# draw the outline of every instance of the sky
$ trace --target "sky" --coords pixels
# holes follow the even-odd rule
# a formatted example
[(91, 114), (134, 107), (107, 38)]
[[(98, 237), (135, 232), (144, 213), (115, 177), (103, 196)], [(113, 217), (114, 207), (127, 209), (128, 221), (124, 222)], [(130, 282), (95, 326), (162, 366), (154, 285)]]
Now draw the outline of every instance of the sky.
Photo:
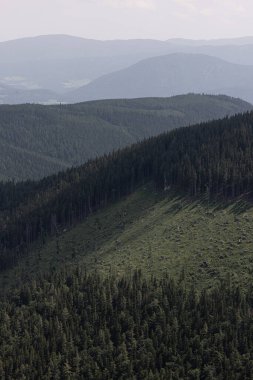
[(103, 39), (116, 39), (149, 38), (164, 40), (177, 37), (183, 38), (200, 39), (226, 38), (253, 35), (253, 25), (252, 21), (253, 9), (253, 0), (247, 0), (112, 0), (0, 0), (0, 41), (32, 36), (50, 34), (68, 34), (86, 38)]

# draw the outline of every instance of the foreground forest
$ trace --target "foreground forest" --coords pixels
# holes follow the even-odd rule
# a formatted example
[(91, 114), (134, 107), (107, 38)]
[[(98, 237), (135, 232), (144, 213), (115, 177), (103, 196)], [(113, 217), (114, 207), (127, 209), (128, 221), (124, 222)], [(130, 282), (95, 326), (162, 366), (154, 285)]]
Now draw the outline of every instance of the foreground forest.
[(13, 106), (0, 106), (0, 180), (12, 180), (37, 179), (70, 167), (82, 164), (88, 160), (143, 139), (176, 128), (252, 110), (252, 105), (239, 99), (222, 96), (196, 95), (191, 94), (169, 98), (151, 98), (127, 100), (111, 100), (68, 105), (46, 106), (29, 104)]
[(94, 380), (136, 380), (181, 380), (234, 380), (252, 379), (253, 367), (253, 321), (252, 317), (253, 297), (252, 282), (245, 293), (239, 288), (232, 288), (229, 279), (211, 292), (203, 291), (199, 293), (193, 288), (186, 290), (183, 275), (177, 284), (167, 276), (160, 280), (154, 279), (144, 280), (138, 270), (128, 277), (117, 279), (113, 276), (102, 278), (95, 273), (88, 275), (85, 271), (76, 270), (72, 272), (66, 271), (56, 275), (42, 277), (14, 292), (0, 304), (0, 379), (63, 380), (81, 379)]

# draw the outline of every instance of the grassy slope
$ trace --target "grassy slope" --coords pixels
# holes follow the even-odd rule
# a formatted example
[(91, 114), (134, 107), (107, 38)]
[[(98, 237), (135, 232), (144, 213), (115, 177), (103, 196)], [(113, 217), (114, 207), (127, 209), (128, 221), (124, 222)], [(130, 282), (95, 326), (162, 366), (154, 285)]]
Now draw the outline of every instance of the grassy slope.
[(126, 100), (112, 100), (82, 103), (73, 105), (51, 106), (32, 105), (0, 106), (0, 179), (11, 179), (22, 180), (28, 178), (37, 179), (66, 168), (83, 163), (88, 159), (133, 143), (144, 138), (178, 127), (219, 118), (252, 109), (251, 105), (239, 99), (235, 99), (223, 96), (188, 95), (169, 98), (153, 98)]
[(150, 185), (138, 191), (124, 200), (92, 215), (80, 225), (69, 231), (63, 232), (59, 237), (48, 241), (44, 246), (37, 247), (31, 255), (20, 263), (18, 267), (0, 275), (0, 281), (1, 287), (21, 281), (29, 275), (33, 275), (43, 271), (53, 270), (78, 264), (87, 267), (88, 270), (96, 268), (103, 273), (114, 272), (118, 274), (140, 267), (146, 275), (154, 274), (159, 276), (166, 271), (178, 279), (184, 268), (187, 283), (196, 283), (199, 287), (203, 286), (208, 287), (213, 285), (215, 281), (226, 276), (231, 272), (233, 281), (246, 283), (253, 273), (253, 206), (242, 200), (229, 205), (208, 204), (204, 199), (193, 200), (169, 194), (156, 193)]

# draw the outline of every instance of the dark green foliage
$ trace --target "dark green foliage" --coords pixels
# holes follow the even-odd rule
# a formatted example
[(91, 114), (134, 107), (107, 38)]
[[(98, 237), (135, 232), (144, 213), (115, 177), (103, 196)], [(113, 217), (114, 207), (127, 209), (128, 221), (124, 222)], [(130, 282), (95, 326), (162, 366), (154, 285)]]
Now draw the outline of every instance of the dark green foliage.
[(87, 160), (131, 144), (139, 140), (179, 127), (219, 118), (252, 109), (251, 105), (241, 100), (223, 96), (187, 95), (168, 98), (141, 99), (131, 100), (115, 100), (83, 103), (74, 105), (43, 106), (35, 105), (0, 106), (0, 179), (11, 180), (37, 179), (70, 167), (82, 164)]
[(252, 287), (245, 294), (238, 288), (230, 288), (229, 283), (225, 283), (210, 292), (204, 291), (199, 294), (193, 288), (187, 291), (183, 283), (175, 283), (167, 277), (162, 279), (143, 280), (140, 271), (119, 280), (112, 277), (103, 279), (95, 273), (88, 275), (76, 269), (74, 273), (60, 273), (42, 278), (25, 285), (19, 290), (12, 291), (0, 305), (0, 379), (94, 379), (98, 380), (121, 379), (171, 379), (175, 380), (184, 379), (222, 380), (227, 379), (252, 379), (253, 367), (253, 350)]
[(103, 157), (88, 162), (83, 166), (44, 179), (39, 182), (29, 182), (17, 184), (9, 183), (0, 185), (0, 221), (2, 228), (0, 232), (1, 262), (2, 269), (14, 264), (20, 256), (25, 254), (33, 242), (37, 240), (43, 241), (46, 235), (58, 233), (61, 228), (72, 226), (81, 221), (92, 212), (107, 205), (134, 191), (140, 185), (148, 181), (154, 181), (158, 189), (171, 188), (193, 195), (206, 193), (207, 199), (214, 196), (228, 198), (251, 192), (253, 184), (253, 112), (193, 127), (183, 128), (145, 141)]
[[(80, 269), (57, 271), (52, 267), (52, 274), (37, 275), (30, 281), (24, 281), (21, 288), (9, 291), (0, 301), (0, 379), (76, 379), (177, 380), (182, 379), (197, 380), (234, 380), (253, 379), (253, 325), (252, 312), (253, 302), (252, 283), (244, 290), (232, 286), (230, 278), (208, 291), (197, 292), (195, 288), (186, 288), (186, 279), (183, 271), (178, 283), (167, 277), (143, 279), (140, 272), (128, 273), (122, 278), (118, 276), (101, 277), (96, 273), (88, 274)], [(19, 263), (20, 257), (31, 254), (35, 245), (43, 245), (48, 236), (54, 235), (56, 257), (62, 256), (60, 235), (64, 229), (83, 221), (87, 216), (133, 192), (141, 185), (151, 181), (159, 191), (171, 189), (193, 196), (203, 194), (208, 201), (213, 198), (228, 199), (247, 194), (250, 202), (253, 188), (253, 112), (222, 120), (187, 128), (182, 128), (88, 162), (83, 166), (60, 173), (36, 182), (30, 181), (19, 183), (8, 182), (0, 184), (0, 262), (2, 270)], [(101, 227), (101, 221), (96, 219), (96, 229)], [(77, 254), (73, 245), (72, 258)]]

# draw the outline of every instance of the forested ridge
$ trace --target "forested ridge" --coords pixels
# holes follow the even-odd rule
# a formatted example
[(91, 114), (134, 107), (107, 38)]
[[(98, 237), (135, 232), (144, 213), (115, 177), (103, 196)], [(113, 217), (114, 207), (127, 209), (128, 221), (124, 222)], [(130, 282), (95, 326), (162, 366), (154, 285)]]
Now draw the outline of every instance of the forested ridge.
[(46, 106), (31, 104), (12, 106), (0, 106), (0, 179), (17, 181), (29, 179), (39, 179), (70, 167), (82, 164), (88, 160), (131, 144), (143, 139), (175, 128), (232, 115), (238, 113), (252, 110), (252, 105), (239, 99), (222, 96), (198, 95), (191, 94), (168, 98), (154, 98), (123, 100), (111, 100), (90, 102), (71, 105), (64, 105)]
[(245, 291), (231, 286), (229, 278), (214, 290), (197, 292), (193, 287), (186, 290), (183, 275), (178, 283), (166, 276), (158, 281), (155, 277), (149, 280), (143, 279), (139, 270), (120, 279), (112, 275), (104, 279), (95, 273), (88, 274), (78, 269), (42, 277), (13, 291), (0, 304), (0, 379), (71, 379), (104, 380), (108, 379), (173, 380), (185, 379), (194, 380), (227, 380), (252, 379), (253, 367), (253, 322), (252, 318), (253, 296), (252, 282)]
[(2, 184), (0, 188), (0, 220), (2, 228), (0, 232), (1, 256), (1, 270), (16, 264), (20, 257), (26, 254), (33, 242), (38, 241), (43, 242), (47, 236), (57, 234), (65, 227), (70, 227), (83, 220), (90, 214), (112, 202), (118, 200), (134, 191), (137, 187), (152, 180), (158, 189), (174, 189), (195, 196), (203, 193), (209, 198), (217, 196), (225, 199), (251, 193), (252, 189), (253, 169), (252, 145), (253, 141), (253, 112), (191, 127), (183, 128), (147, 140), (143, 142), (88, 162), (83, 166), (60, 173), (37, 182), (30, 181), (18, 184), (10, 183)]

